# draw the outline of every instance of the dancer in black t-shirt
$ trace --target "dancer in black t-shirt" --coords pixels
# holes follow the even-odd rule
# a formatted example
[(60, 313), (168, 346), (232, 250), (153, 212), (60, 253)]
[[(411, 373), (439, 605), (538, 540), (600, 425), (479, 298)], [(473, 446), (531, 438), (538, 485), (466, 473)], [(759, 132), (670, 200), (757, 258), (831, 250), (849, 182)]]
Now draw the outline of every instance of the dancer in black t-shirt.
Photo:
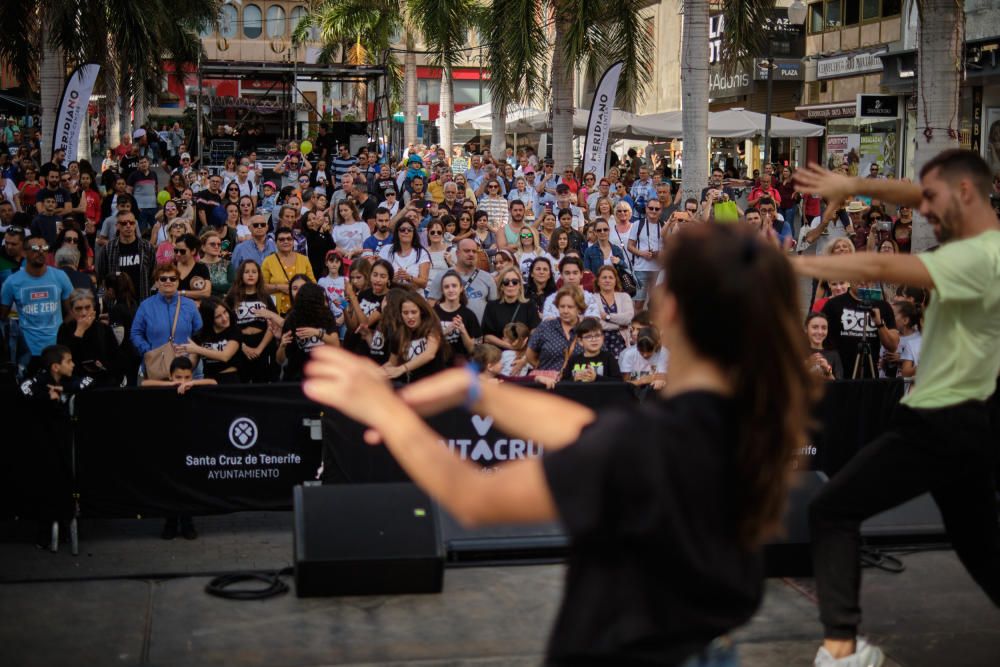
[[(578, 403), (508, 383), (481, 383), (474, 367), (450, 369), (394, 393), (379, 367), (347, 353), (327, 348), (315, 351), (306, 369), (306, 395), (367, 425), (366, 442), (383, 442), (411, 477), (463, 524), (561, 520), (571, 538), (564, 598), (547, 651), (549, 664), (585, 662), (679, 665), (692, 658), (725, 659), (732, 649), (715, 640), (747, 621), (761, 603), (763, 576), (759, 545), (773, 533), (780, 521), (795, 452), (804, 441), (818, 382), (802, 362), (806, 350), (800, 326), (796, 278), (783, 254), (733, 226), (703, 226), (671, 236), (663, 252), (666, 273), (654, 319), (671, 351), (670, 381), (663, 396), (634, 407), (610, 409), (598, 415)], [(545, 458), (509, 462), (502, 474), (484, 476), (473, 463), (459, 460), (439, 444), (441, 439), (421, 418), (464, 403), (511, 437), (545, 443)], [(719, 323), (719, 312), (736, 317), (744, 329), (736, 340)]]

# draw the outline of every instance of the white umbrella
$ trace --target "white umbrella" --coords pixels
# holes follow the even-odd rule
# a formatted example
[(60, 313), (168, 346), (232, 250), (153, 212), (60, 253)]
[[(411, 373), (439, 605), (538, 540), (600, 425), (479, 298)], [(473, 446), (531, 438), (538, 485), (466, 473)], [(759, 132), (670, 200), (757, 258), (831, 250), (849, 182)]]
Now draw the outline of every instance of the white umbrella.
[[(764, 135), (767, 115), (738, 108), (728, 110), (709, 113), (708, 126), (708, 133), (710, 137), (733, 138), (746, 138)], [(662, 113), (637, 116), (633, 119), (630, 129), (632, 135), (642, 135), (653, 138), (679, 137), (683, 135), (683, 129), (680, 110)], [(816, 125), (792, 120), (772, 115), (771, 136), (781, 138), (816, 137), (824, 135), (824, 127)]]
[[(506, 119), (506, 132), (511, 134), (518, 133), (518, 129), (512, 129), (512, 125), (516, 124), (525, 118), (534, 116), (545, 113), (536, 108), (530, 107), (513, 106), (515, 107), (509, 107)], [(469, 120), (464, 127), (482, 132), (488, 132), (492, 131), (492, 122), (491, 111), (484, 116)]]
[[(549, 112), (540, 112), (533, 115), (523, 117), (512, 124), (508, 121), (508, 132), (517, 133), (544, 132), (551, 131), (552, 127), (551, 118)], [(613, 110), (610, 132), (611, 136), (626, 137), (632, 137), (633, 134), (630, 129), (630, 124), (637, 116), (633, 113), (617, 110)], [(573, 111), (573, 130), (576, 135), (586, 134), (590, 114), (588, 110), (578, 108)]]

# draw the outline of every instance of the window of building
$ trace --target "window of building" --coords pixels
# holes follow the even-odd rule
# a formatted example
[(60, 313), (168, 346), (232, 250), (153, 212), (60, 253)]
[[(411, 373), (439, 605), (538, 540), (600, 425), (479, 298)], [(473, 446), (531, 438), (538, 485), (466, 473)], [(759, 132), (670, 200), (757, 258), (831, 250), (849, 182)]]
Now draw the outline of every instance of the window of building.
[(841, 27), (843, 21), (842, 4), (842, 0), (826, 0), (825, 5), (825, 28), (828, 30)]
[(279, 38), (285, 36), (285, 11), (280, 5), (271, 5), (267, 11), (267, 21), (266, 25), (267, 37), (271, 39)]
[(243, 33), (246, 38), (251, 39), (256, 39), (262, 34), (262, 14), (260, 9), (257, 5), (249, 4), (244, 7), (243, 12)]
[(843, 26), (854, 26), (859, 24), (860, 20), (860, 8), (858, 0), (846, 0), (843, 6)]
[(225, 4), (220, 7), (219, 24), (219, 36), (229, 39), (237, 37), (237, 30), (238, 18), (237, 9), (233, 6), (229, 4)]
[(307, 9), (303, 6), (296, 6), (291, 10), (290, 15), (289, 28), (290, 34), (294, 31), (299, 23), (307, 14)]
[(824, 6), (823, 2), (816, 2), (809, 5), (808, 24), (810, 34), (822, 33), (825, 29), (824, 22)]
[(901, 15), (902, 4), (902, 0), (882, 0), (881, 17), (889, 17)]
[(418, 79), (418, 104), (438, 104), (440, 101), (440, 90), (441, 82), (439, 78), (433, 79)]
[(489, 92), (487, 86), (480, 87), (480, 82), (477, 80), (453, 80), (453, 96), (455, 104), (480, 104), (480, 95), (481, 93), (483, 103), (489, 102)]

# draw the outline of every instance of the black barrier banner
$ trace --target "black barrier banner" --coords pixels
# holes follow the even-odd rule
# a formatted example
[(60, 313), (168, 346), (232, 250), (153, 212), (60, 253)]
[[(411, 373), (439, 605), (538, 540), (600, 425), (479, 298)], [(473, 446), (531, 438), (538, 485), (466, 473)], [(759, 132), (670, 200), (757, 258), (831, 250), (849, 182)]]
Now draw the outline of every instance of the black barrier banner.
[[(884, 431), (895, 407), (902, 395), (902, 382), (890, 380), (878, 381), (867, 380), (830, 383), (815, 413), (817, 427), (810, 442), (799, 452), (802, 469), (823, 471), (831, 475), (841, 468), (862, 446)], [(360, 445), (364, 428), (335, 411), (329, 411), (323, 418), (324, 450), (324, 483), (371, 483), (405, 481), (409, 479), (386, 448)], [(508, 461), (540, 456), (544, 453), (544, 443), (511, 438), (494, 427), (492, 418), (454, 409), (430, 419), (429, 423), (443, 438), (441, 443), (461, 459), (471, 461), (489, 469)], [(584, 404), (597, 411), (645, 399), (646, 393), (637, 394), (635, 388), (625, 383), (560, 383), (554, 390), (556, 394)]]
[(303, 397), (299, 386), (199, 387), (180, 397), (173, 388), (99, 391), (78, 396), (76, 446), (81, 503), (84, 514), (114, 516), (200, 514), (246, 510), (274, 510), (291, 508), (293, 486), (316, 478), (321, 459), (320, 408)]
[[(41, 491), (40, 479), (51, 479), (55, 464), (38, 461), (60, 460), (61, 441), (74, 442), (77, 466), (75, 484), (85, 516), (200, 514), (248, 510), (289, 510), (293, 486), (315, 478), (322, 458), (324, 483), (406, 482), (407, 476), (385, 447), (363, 445), (361, 426), (336, 412), (322, 410), (303, 396), (299, 385), (257, 385), (231, 387), (199, 387), (180, 397), (171, 389), (97, 390), (76, 397), (76, 424), (51, 429), (46, 420), (28, 416), (32, 410), (12, 391), (4, 402), (20, 417), (11, 421), (11, 442), (32, 444), (12, 450), (15, 463), (2, 469), (4, 506), (22, 512)], [(883, 432), (903, 391), (900, 381), (863, 381), (831, 382), (814, 415), (819, 428), (801, 453), (803, 468), (834, 474), (863, 446)], [(489, 418), (454, 409), (430, 420), (431, 425), (442, 437), (441, 446), (488, 469), (508, 461), (543, 455), (544, 443), (512, 438), (498, 430)], [(558, 384), (556, 393), (599, 411), (644, 399), (646, 395), (628, 384)], [(51, 452), (49, 458), (29, 455)]]

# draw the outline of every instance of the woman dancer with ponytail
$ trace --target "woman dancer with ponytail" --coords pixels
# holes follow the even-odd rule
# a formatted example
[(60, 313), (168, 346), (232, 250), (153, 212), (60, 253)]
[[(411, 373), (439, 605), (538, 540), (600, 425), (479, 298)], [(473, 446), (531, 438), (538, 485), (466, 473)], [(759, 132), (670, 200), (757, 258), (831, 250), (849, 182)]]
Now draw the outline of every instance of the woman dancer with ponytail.
[[(763, 570), (759, 547), (779, 526), (796, 449), (802, 445), (818, 385), (802, 362), (806, 348), (800, 327), (796, 277), (781, 252), (731, 226), (703, 226), (671, 236), (664, 250), (665, 281), (659, 289), (655, 322), (671, 351), (670, 382), (658, 400), (597, 413), (575, 402), (508, 383), (481, 383), (475, 367), (448, 369), (394, 393), (381, 370), (368, 361), (329, 347), (315, 351), (307, 368), (306, 395), (367, 425), (366, 442), (384, 442), (412, 479), (466, 525), (561, 520), (571, 539), (564, 599), (548, 646), (547, 663), (601, 662), (606, 664), (729, 665), (736, 657), (723, 636), (750, 619), (762, 600)], [(545, 442), (546, 457), (509, 462), (502, 474), (484, 476), (473, 464), (454, 457), (422, 418), (464, 404), (512, 437)], [(736, 344), (719, 323), (719, 312), (733, 313), (747, 328)]]

